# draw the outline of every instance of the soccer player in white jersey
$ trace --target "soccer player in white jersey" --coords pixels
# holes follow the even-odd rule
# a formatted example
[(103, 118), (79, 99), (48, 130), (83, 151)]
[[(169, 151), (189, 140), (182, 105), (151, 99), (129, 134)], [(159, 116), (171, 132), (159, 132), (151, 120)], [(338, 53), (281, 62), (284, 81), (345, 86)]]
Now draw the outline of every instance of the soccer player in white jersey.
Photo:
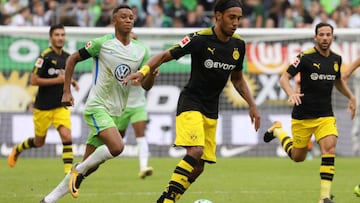
[(72, 54), (67, 60), (65, 70), (65, 79), (62, 103), (67, 106), (71, 106), (75, 103), (70, 90), (71, 80), (76, 64), (91, 57), (94, 59), (93, 75), (92, 86), (86, 104), (84, 112), (84, 119), (90, 129), (83, 161), (75, 165), (70, 173), (67, 174), (57, 187), (40, 202), (45, 203), (51, 203), (55, 202), (69, 192), (76, 199), (79, 195), (80, 185), (84, 178), (96, 170), (100, 164), (121, 154), (124, 148), (122, 137), (119, 131), (119, 119), (125, 108), (129, 93), (130, 85), (122, 85), (122, 80), (129, 74), (138, 70), (149, 59), (149, 51), (144, 45), (135, 40), (131, 39), (130, 34), (134, 24), (134, 15), (130, 7), (126, 5), (120, 5), (113, 10), (112, 21), (115, 29), (115, 33), (106, 35), (92, 40), (87, 43), (85, 47)]

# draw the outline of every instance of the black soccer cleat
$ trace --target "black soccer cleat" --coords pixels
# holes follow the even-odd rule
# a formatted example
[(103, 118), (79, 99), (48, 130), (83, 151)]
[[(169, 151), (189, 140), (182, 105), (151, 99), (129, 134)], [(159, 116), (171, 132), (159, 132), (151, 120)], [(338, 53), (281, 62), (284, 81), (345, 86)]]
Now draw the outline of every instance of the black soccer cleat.
[(277, 121), (275, 121), (271, 127), (264, 133), (264, 135), (263, 139), (265, 143), (267, 143), (271, 141), (275, 138), (274, 133), (274, 129), (277, 128), (281, 128), (282, 126), (281, 122)]

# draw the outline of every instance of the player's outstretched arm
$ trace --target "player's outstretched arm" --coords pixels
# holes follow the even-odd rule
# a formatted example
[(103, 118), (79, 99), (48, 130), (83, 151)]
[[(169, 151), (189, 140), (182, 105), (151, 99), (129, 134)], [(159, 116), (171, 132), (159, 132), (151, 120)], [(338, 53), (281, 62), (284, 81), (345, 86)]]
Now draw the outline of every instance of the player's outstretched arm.
[(61, 103), (65, 106), (73, 106), (74, 104), (74, 99), (71, 93), (71, 91), (70, 87), (73, 81), (73, 78), (72, 78), (75, 67), (75, 66), (78, 62), (83, 60), (81, 57), (79, 52), (77, 51), (75, 52), (69, 56), (66, 62), (65, 71), (65, 79), (63, 93), (62, 99)]
[(354, 61), (354, 62), (350, 64), (347, 70), (343, 73), (342, 74), (342, 79), (346, 81), (344, 82), (347, 82), (353, 72), (359, 67), (360, 67), (360, 57), (358, 58)]

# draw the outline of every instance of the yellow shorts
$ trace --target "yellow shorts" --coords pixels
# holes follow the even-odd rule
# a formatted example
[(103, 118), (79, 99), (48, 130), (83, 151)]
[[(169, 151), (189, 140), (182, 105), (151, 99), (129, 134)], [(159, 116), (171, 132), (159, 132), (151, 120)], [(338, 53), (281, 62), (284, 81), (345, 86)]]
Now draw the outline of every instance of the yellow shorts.
[(176, 138), (174, 142), (174, 146), (204, 146), (203, 154), (201, 158), (205, 161), (212, 163), (216, 163), (216, 135), (217, 119), (212, 119), (208, 118), (199, 112), (197, 111), (188, 111), (182, 113), (176, 117)]
[(306, 148), (311, 138), (312, 134), (314, 134), (316, 141), (317, 142), (324, 137), (325, 137), (329, 135), (333, 135), (338, 136), (338, 134), (335, 117), (331, 116), (329, 117), (323, 117), (312, 119), (308, 119), (302, 120), (292, 119), (292, 128), (293, 142), (293, 146), (296, 148)]
[(49, 110), (40, 110), (35, 108), (33, 114), (33, 118), (35, 130), (35, 134), (36, 136), (45, 137), (50, 126), (51, 125), (53, 125), (55, 129), (58, 129), (61, 125), (69, 129), (71, 129), (70, 113), (70, 108), (60, 107), (55, 109)]

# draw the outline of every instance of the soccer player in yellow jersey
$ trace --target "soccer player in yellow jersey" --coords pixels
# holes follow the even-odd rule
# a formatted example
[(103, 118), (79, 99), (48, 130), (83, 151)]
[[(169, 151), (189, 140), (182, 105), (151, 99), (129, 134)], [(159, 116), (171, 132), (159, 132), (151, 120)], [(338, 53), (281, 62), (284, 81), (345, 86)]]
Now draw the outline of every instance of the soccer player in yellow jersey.
[[(308, 149), (308, 144), (313, 133), (320, 148), (321, 154), (320, 177), (320, 203), (334, 203), (331, 199), (331, 188), (332, 182), (335, 172), (335, 162), (336, 146), (338, 135), (336, 123), (336, 119), (333, 112), (331, 99), (332, 91), (334, 86), (345, 96), (349, 99), (348, 109), (353, 119), (357, 108), (355, 98), (345, 82), (341, 77), (341, 68), (342, 60), (341, 56), (333, 52), (330, 48), (332, 42), (334, 38), (332, 25), (325, 23), (318, 23), (315, 28), (315, 47), (300, 53), (294, 61), (282, 75), (280, 79), (280, 85), (289, 97), (289, 102), (294, 105), (292, 113), (292, 138), (290, 138), (282, 128), (280, 122), (276, 121), (273, 124), (267, 131), (264, 136), (264, 141), (268, 142), (277, 137), (283, 148), (291, 159), (296, 162), (301, 162), (305, 160)], [(300, 86), (300, 92), (296, 92), (290, 85), (290, 80), (299, 73), (301, 77)]]
[[(33, 118), (34, 122), (35, 136), (28, 138), (22, 143), (15, 145), (12, 151), (8, 157), (8, 163), (10, 167), (14, 167), (19, 156), (23, 151), (32, 148), (38, 148), (43, 146), (45, 142), (48, 129), (53, 125), (59, 133), (63, 146), (62, 158), (64, 163), (64, 170), (65, 174), (69, 172), (72, 166), (74, 157), (72, 149), (71, 123), (70, 118), (70, 109), (65, 107), (61, 104), (61, 100), (63, 92), (65, 63), (69, 55), (63, 48), (65, 41), (65, 30), (63, 25), (60, 24), (51, 26), (49, 33), (49, 40), (51, 45), (42, 52), (36, 61), (31, 76), (31, 84), (39, 87), (34, 106)], [(72, 80), (72, 85), (77, 89), (79, 89), (78, 83), (74, 80)]]
[(157, 200), (157, 203), (172, 203), (178, 200), (181, 196), (200, 175), (203, 172), (205, 163), (216, 163), (216, 130), (218, 115), (219, 96), (223, 89), (229, 78), (237, 91), (245, 100), (249, 106), (249, 115), (256, 131), (260, 126), (260, 116), (259, 112), (243, 76), (243, 62), (245, 54), (245, 42), (235, 33), (242, 17), (242, 10), (240, 0), (219, 0), (214, 4), (215, 17), (216, 21), (215, 26), (187, 35), (177, 44), (171, 48), (151, 58), (143, 68), (138, 72), (131, 75), (124, 80), (124, 84), (130, 80), (134, 83), (140, 82), (144, 76), (152, 72), (162, 64), (173, 59), (178, 59), (183, 56), (189, 54), (191, 55), (191, 69), (190, 78), (187, 84), (181, 92), (178, 102), (176, 121), (176, 138), (174, 142), (174, 146), (183, 146), (186, 150), (186, 155), (180, 161), (175, 168), (168, 184), (164, 191)]

